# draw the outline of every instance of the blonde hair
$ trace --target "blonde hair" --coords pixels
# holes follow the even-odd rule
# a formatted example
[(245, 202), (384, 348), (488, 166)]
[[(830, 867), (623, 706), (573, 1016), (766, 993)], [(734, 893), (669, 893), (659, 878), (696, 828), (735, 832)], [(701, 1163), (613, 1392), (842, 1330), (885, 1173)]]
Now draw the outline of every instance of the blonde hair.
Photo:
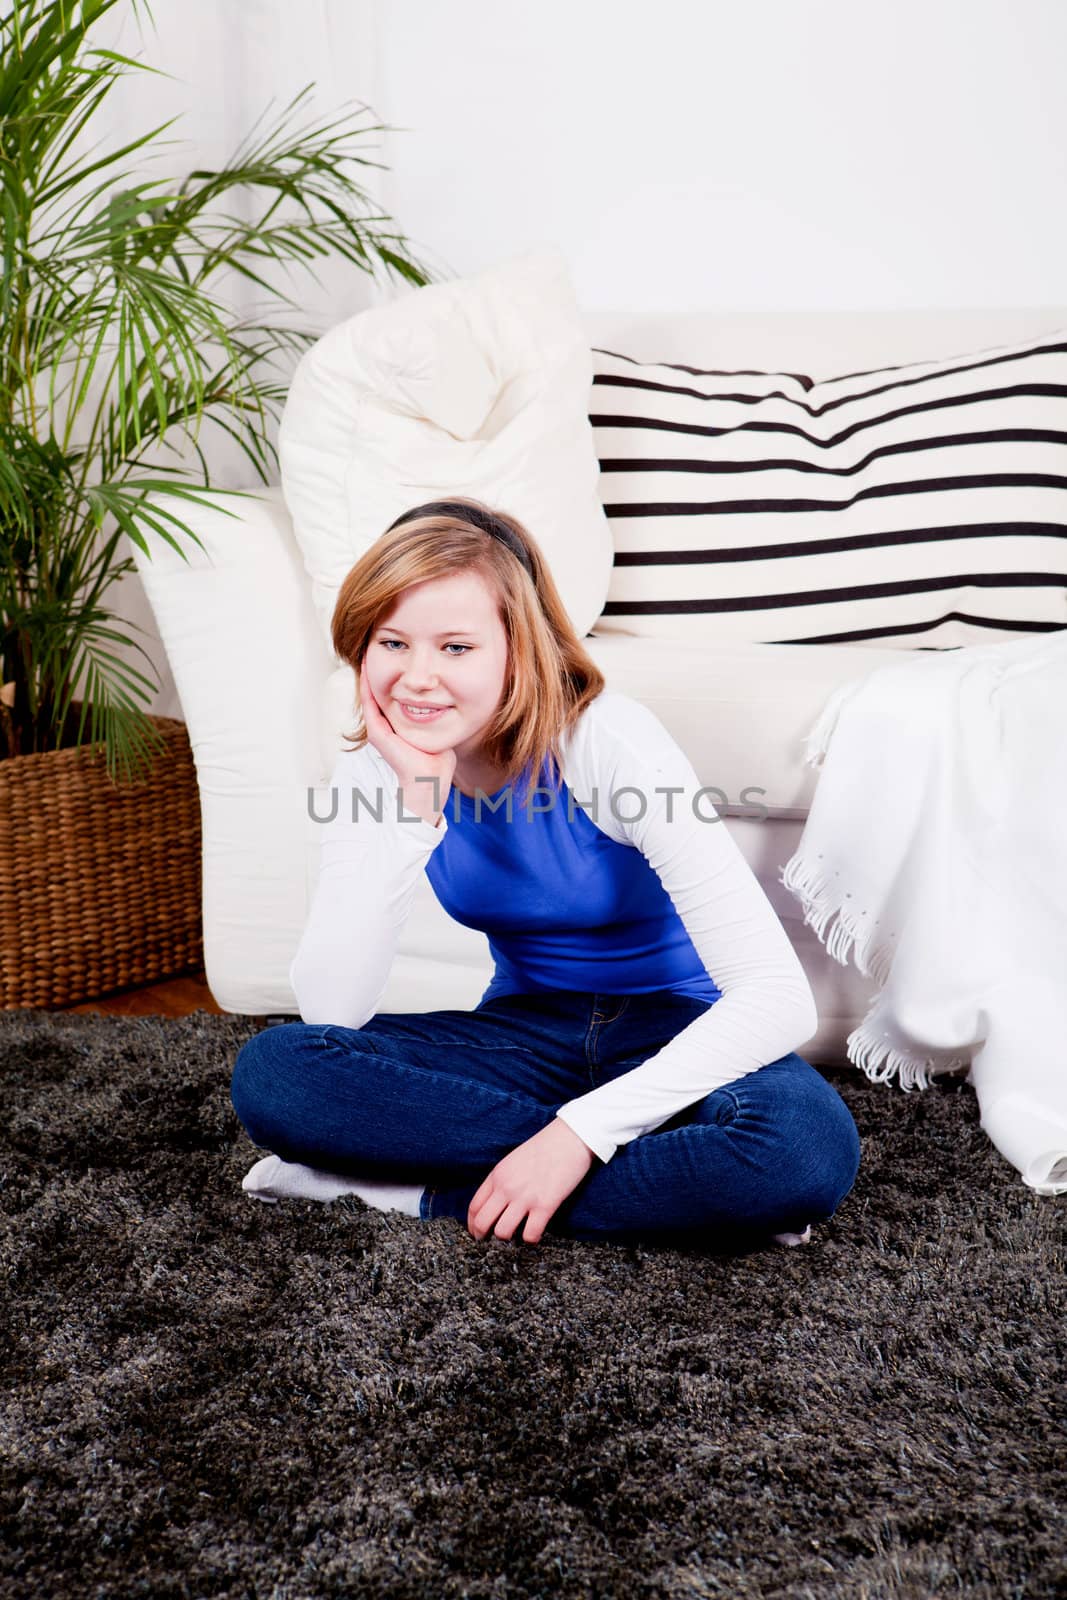
[[(358, 676), (373, 634), (409, 586), (471, 570), (481, 575), (497, 598), (499, 615), (507, 637), (508, 662), (502, 699), (482, 738), (481, 754), (492, 766), (504, 770), (506, 786), (526, 774), (535, 782), (547, 758), (551, 783), (557, 788), (561, 777), (560, 741), (588, 704), (605, 689), (605, 677), (578, 640), (539, 545), (517, 518), (470, 498), (453, 496), (446, 502), (432, 502), (404, 514), (355, 563), (341, 585), (331, 623), (334, 651)], [(365, 728), (344, 736), (356, 750), (368, 742)], [(500, 537), (485, 530), (493, 523), (504, 525)], [(528, 571), (511, 546), (517, 545), (528, 559)], [(468, 507), (477, 521), (467, 521), (457, 510)]]

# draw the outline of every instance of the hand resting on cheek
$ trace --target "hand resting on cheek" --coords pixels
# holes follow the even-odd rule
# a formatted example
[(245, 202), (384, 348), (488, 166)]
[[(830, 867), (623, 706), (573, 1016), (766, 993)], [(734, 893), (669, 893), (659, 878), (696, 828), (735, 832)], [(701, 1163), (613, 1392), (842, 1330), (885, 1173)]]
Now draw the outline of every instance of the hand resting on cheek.
[(404, 810), (421, 817), (435, 827), (445, 805), (457, 765), (456, 751), (450, 748), (429, 754), (412, 745), (394, 729), (371, 690), (365, 671), (362, 667), (359, 673), (360, 700), (369, 743), (384, 757), (398, 777)]

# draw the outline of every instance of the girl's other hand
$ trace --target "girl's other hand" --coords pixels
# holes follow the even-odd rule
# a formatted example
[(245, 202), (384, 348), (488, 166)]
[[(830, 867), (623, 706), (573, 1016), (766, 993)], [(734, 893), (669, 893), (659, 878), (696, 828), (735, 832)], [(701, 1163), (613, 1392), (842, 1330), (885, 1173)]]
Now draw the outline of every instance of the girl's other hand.
[(491, 1233), (497, 1238), (513, 1240), (520, 1228), (523, 1243), (538, 1244), (551, 1217), (588, 1174), (598, 1157), (568, 1125), (557, 1117), (496, 1164), (471, 1199), (467, 1219), (468, 1231), (479, 1241)]
[(361, 666), (359, 673), (360, 702), (369, 743), (384, 757), (398, 777), (404, 811), (420, 816), (435, 827), (445, 805), (457, 765), (456, 750), (449, 748), (431, 754), (419, 749), (397, 732), (380, 707)]

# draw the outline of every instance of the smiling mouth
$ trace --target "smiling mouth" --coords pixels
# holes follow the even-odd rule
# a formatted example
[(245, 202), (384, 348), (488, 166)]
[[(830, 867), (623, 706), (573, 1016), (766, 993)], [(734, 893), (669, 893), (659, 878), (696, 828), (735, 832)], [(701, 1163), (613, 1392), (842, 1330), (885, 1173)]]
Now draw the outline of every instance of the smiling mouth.
[(434, 707), (417, 707), (398, 702), (400, 708), (404, 715), (415, 721), (430, 721), (452, 708), (448, 706)]

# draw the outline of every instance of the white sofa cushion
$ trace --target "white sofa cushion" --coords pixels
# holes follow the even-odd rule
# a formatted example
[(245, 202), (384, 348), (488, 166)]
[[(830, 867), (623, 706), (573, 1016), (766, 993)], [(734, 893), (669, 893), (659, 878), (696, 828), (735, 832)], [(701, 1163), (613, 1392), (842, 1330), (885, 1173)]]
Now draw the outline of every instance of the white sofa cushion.
[(616, 557), (608, 600), (596, 632), (712, 642), (846, 643), (901, 648), (949, 648), (1067, 626), (1067, 431), (1063, 426), (1067, 349), (1062, 331), (964, 355), (821, 380), (779, 372), (705, 370), (691, 365), (641, 362), (597, 348), (591, 413)]
[(541, 546), (578, 635), (586, 634), (600, 614), (608, 589), (614, 547), (598, 493), (598, 469), (588, 414), (592, 358), (562, 252), (540, 249), (476, 276), (410, 291), (388, 305), (361, 312), (335, 327), (305, 353), (295, 371), (278, 434), (282, 487), (312, 586), (312, 598), (326, 641), (338, 587), (354, 563), (402, 512), (422, 503), (462, 493), (517, 515)]
[(709, 792), (707, 802), (727, 817), (804, 819), (818, 782), (818, 771), (805, 765), (805, 740), (827, 700), (842, 685), (862, 678), (878, 666), (902, 660), (899, 650), (839, 645), (806, 647), (760, 644), (715, 645), (695, 640), (680, 641), (666, 651), (661, 640), (621, 635), (600, 635), (599, 628), (584, 644), (604, 675), (609, 688), (632, 696), (651, 709), (686, 752)]

